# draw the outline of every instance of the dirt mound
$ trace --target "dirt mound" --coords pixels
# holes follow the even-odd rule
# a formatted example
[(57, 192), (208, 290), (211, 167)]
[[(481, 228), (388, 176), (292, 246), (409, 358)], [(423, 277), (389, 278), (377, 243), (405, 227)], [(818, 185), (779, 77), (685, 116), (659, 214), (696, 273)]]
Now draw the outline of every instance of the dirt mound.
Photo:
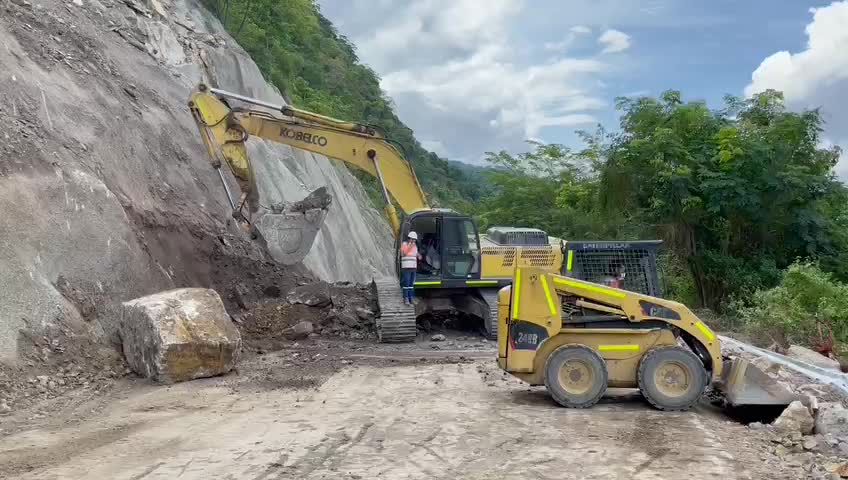
[(271, 351), (293, 343), (287, 332), (295, 325), (304, 321), (312, 323), (315, 335), (358, 339), (375, 338), (375, 313), (377, 309), (376, 296), (373, 286), (346, 283), (330, 284), (323, 282), (303, 283), (279, 298), (267, 298), (246, 306), (243, 312), (233, 315), (242, 332), (245, 348), (257, 351)]

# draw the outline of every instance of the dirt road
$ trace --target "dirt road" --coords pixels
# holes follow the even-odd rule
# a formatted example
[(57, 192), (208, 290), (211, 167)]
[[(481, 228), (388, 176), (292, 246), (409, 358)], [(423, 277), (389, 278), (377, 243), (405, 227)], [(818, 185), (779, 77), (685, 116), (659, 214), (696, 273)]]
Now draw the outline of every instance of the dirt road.
[[(572, 410), (555, 407), (542, 389), (530, 389), (511, 379), (505, 379), (483, 352), (468, 352), (464, 363), (435, 363), (421, 359), (394, 367), (376, 354), (363, 353), (319, 385), (306, 389), (276, 388), (257, 380), (209, 379), (164, 387), (126, 380), (105, 398), (88, 398), (39, 425), (27, 427), (0, 439), (0, 477), (35, 479), (311, 479), (357, 479), (640, 478), (781, 478), (782, 474), (766, 464), (766, 443), (750, 436), (750, 431), (704, 408), (689, 413), (663, 413), (651, 409), (637, 395), (611, 396), (590, 410)], [(92, 406), (94, 412), (75, 420), (72, 415)], [(786, 479), (798, 473), (784, 472)]]

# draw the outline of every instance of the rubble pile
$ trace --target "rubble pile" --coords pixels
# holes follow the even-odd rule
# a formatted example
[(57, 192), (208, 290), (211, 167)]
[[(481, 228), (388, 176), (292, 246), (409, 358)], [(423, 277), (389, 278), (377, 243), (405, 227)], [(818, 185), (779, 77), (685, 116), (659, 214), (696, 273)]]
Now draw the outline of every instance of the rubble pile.
[[(21, 333), (24, 338), (22, 345), (23, 359), (17, 366), (0, 363), (0, 425), (3, 416), (24, 410), (32, 404), (52, 400), (74, 390), (99, 395), (112, 387), (115, 379), (125, 377), (131, 373), (122, 356), (113, 347), (97, 343), (86, 337), (71, 336), (66, 332), (58, 329), (49, 331), (39, 336), (33, 336), (31, 331), (26, 330)], [(36, 412), (31, 415), (36, 419), (49, 414)]]
[(746, 358), (782, 386), (799, 395), (800, 400), (792, 402), (772, 424), (752, 423), (748, 425), (750, 429), (760, 432), (769, 440), (768, 456), (763, 459), (770, 464), (780, 464), (798, 470), (798, 478), (823, 479), (848, 478), (848, 411), (845, 407), (846, 397), (841, 389), (835, 384), (827, 384), (804, 375), (801, 369), (792, 368), (793, 362), (801, 362), (805, 368), (810, 366), (831, 371), (834, 376), (841, 375), (838, 362), (799, 346), (790, 346), (786, 356), (792, 362), (775, 361), (783, 357), (760, 356), (755, 353), (738, 349), (730, 342), (724, 342), (723, 354)]
[(301, 284), (276, 298), (259, 299), (256, 303), (244, 305), (243, 312), (234, 315), (234, 319), (241, 330), (247, 347), (262, 350), (274, 350), (291, 341), (318, 336), (331, 336), (358, 340), (376, 338), (375, 329), (377, 306), (375, 293), (372, 286), (347, 283), (330, 284), (323, 282)]

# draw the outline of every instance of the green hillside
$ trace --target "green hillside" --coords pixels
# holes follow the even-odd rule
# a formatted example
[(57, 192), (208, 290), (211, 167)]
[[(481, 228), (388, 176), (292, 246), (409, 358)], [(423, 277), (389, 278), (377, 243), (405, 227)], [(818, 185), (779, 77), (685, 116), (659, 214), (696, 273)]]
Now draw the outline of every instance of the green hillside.
[[(421, 147), (410, 128), (403, 124), (394, 113), (392, 101), (381, 91), (377, 74), (360, 62), (352, 45), (320, 12), (314, 0), (205, 0), (206, 5), (219, 17), (228, 31), (252, 57), (268, 80), (285, 93), (295, 106), (334, 117), (373, 125), (398, 144), (413, 166), (433, 206), (444, 206), (464, 210), (479, 199), (482, 190), (459, 169)], [(376, 183), (373, 178), (361, 172), (355, 172), (378, 204), (382, 203)]]

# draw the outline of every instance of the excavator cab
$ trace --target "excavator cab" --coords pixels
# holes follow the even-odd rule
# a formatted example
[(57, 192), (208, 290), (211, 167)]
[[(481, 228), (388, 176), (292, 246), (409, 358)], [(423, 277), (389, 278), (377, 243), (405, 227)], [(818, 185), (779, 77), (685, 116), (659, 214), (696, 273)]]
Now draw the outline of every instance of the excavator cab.
[[(416, 277), (416, 286), (424, 287), (433, 285), (448, 286), (453, 283), (464, 287), (467, 280), (479, 279), (481, 270), (481, 253), (479, 236), (476, 224), (471, 218), (449, 209), (427, 209), (414, 212), (406, 217), (401, 226), (401, 234), (397, 238), (397, 252), (401, 242), (405, 240), (410, 231), (415, 231), (419, 236), (418, 251), (421, 256)], [(398, 274), (400, 270), (400, 256), (395, 259)]]

